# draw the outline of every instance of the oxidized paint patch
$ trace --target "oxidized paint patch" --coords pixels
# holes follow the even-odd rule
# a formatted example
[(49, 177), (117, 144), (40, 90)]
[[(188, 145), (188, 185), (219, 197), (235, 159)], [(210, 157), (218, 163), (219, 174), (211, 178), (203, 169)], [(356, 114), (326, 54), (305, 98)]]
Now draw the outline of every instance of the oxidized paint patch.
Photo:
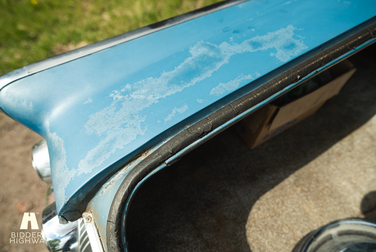
[(54, 183), (60, 184), (60, 182), (62, 186), (54, 187), (54, 191), (56, 198), (60, 200), (56, 202), (58, 208), (60, 208), (61, 200), (66, 200), (65, 195), (65, 189), (68, 185), (71, 179), (79, 172), (73, 169), (71, 170), (67, 168), (66, 161), (66, 151), (64, 145), (64, 141), (55, 133), (51, 133), (49, 128), (50, 128), (48, 121), (46, 124), (48, 146), (50, 157), (50, 161), (51, 167), (54, 167), (54, 172), (57, 174), (52, 178), (56, 178), (59, 180)]
[(1, 93), (1, 98), (3, 103), (7, 103), (11, 104), (17, 108), (18, 108), (18, 112), (23, 114), (27, 116), (33, 114), (34, 112), (34, 107), (33, 103), (29, 100), (26, 100), (22, 95), (23, 90), (18, 90), (11, 92), (7, 92), (7, 91), (6, 87), (5, 89), (6, 90)]
[(169, 121), (174, 117), (176, 113), (180, 113), (181, 114), (185, 112), (188, 108), (187, 104), (186, 106), (185, 104), (184, 106), (180, 108), (176, 108), (176, 107), (172, 110), (171, 114), (170, 114), (165, 118), (165, 122)]
[[(237, 44), (224, 42), (218, 45), (202, 41), (198, 42), (189, 49), (190, 56), (171, 71), (164, 72), (158, 77), (148, 77), (133, 83), (127, 83), (119, 89), (113, 91), (107, 96), (113, 99), (111, 104), (105, 108), (91, 115), (85, 126), (86, 134), (95, 134), (101, 139), (96, 147), (90, 150), (84, 159), (79, 162), (79, 171), (77, 175), (91, 172), (94, 168), (99, 166), (117, 150), (121, 149), (147, 131), (147, 125), (142, 125), (148, 115), (140, 115), (141, 111), (169, 96), (173, 95), (210, 77), (224, 65), (229, 63), (230, 59), (233, 55), (260, 51), (273, 50), (269, 55), (284, 63), (307, 48), (302, 41), (293, 37), (295, 28), (290, 24), (286, 27), (262, 36), (256, 36)], [(220, 83), (211, 89), (210, 95), (220, 95), (227, 91), (235, 90), (243, 82), (254, 79), (250, 74), (242, 75), (227, 83)], [(181, 113), (189, 109), (187, 105), (180, 108), (174, 108), (170, 114), (164, 118), (165, 122), (171, 121), (177, 113)]]
[(249, 80), (253, 80), (254, 78), (250, 74), (245, 76), (243, 75), (241, 75), (235, 79), (230, 81), (226, 83), (221, 83), (217, 86), (212, 89), (210, 93), (210, 95), (217, 95), (217, 96), (221, 95), (227, 91), (231, 91), (237, 89), (241, 83), (245, 80), (249, 82)]
[(93, 102), (92, 98), (88, 98), (84, 103), (84, 104), (88, 104)]

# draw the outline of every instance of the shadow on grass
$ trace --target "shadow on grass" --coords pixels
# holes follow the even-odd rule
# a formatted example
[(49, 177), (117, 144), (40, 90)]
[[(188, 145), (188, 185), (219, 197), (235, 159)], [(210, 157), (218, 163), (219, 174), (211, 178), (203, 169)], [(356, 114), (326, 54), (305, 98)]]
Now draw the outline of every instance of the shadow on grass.
[(127, 220), (127, 232), (130, 251), (250, 251), (245, 231), (245, 227), (249, 213), (257, 200), (292, 174), (327, 150), (343, 138), (350, 134), (365, 123), (376, 114), (376, 78), (375, 45), (350, 59), (359, 69), (344, 87), (340, 94), (329, 101), (314, 115), (280, 135), (253, 150), (249, 150), (232, 129), (227, 130), (190, 153), (174, 165), (158, 173), (143, 185), (134, 197)]

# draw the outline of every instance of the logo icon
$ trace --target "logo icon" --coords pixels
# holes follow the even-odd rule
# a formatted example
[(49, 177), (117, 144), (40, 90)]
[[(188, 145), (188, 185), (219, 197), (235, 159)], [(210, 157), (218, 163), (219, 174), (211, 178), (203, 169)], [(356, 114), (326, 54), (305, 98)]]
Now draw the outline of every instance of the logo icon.
[(35, 213), (31, 212), (25, 212), (23, 216), (22, 222), (20, 228), (21, 230), (25, 230), (28, 229), (29, 223), (30, 221), (31, 225), (31, 229), (34, 230), (39, 229), (39, 228), (36, 217)]
[[(21, 231), (17, 232), (11, 232), (10, 237), (10, 243), (19, 244), (26, 244), (43, 243), (43, 240), (41, 232), (31, 231), (33, 232), (25, 231)], [(23, 216), (20, 228), (20, 230), (25, 230), (29, 229), (29, 225), (30, 226), (32, 230), (39, 230), (39, 226), (37, 221), (36, 214), (33, 212), (25, 212)]]

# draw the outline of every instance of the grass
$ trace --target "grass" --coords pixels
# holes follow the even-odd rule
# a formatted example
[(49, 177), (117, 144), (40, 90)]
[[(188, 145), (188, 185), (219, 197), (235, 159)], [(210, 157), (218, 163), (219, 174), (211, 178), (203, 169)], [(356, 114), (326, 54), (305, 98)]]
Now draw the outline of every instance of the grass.
[(28, 64), (92, 43), (172, 17), (220, 1), (218, 0), (166, 0), (162, 1), (154, 0), (98, 0), (86, 1), (64, 0), (0, 0), (0, 75), (22, 67)]

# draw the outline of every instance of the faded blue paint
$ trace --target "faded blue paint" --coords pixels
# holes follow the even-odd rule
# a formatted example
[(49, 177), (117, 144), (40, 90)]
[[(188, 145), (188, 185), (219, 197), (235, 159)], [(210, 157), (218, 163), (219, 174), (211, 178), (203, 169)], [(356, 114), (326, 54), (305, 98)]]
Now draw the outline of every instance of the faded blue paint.
[(107, 223), (107, 219), (109, 214), (113, 199), (116, 193), (122, 182), (127, 175), (130, 169), (134, 167), (135, 163), (132, 163), (118, 172), (101, 188), (96, 195), (90, 202), (88, 206), (88, 210), (92, 212), (95, 219), (96, 226), (103, 245), (106, 251), (107, 251), (106, 227)]
[[(140, 186), (144, 183), (151, 177), (158, 172), (172, 164), (200, 145), (204, 143), (225, 129), (229, 127), (272, 101), (282, 94), (283, 94), (310, 79), (314, 76), (328, 69), (335, 64), (350, 56), (354, 54), (365, 47), (376, 42), (376, 38), (375, 38), (354, 49), (329, 63), (313, 72), (296, 82), (288, 86), (279, 92), (273, 95), (256, 105), (252, 107), (228, 121), (219, 127), (218, 127), (201, 138), (191, 144), (168, 159), (161, 165), (155, 169), (151, 172), (138, 183), (132, 191), (126, 203), (125, 208), (123, 213), (121, 235), (123, 245), (125, 251), (128, 251), (126, 239), (127, 238), (125, 233), (126, 229), (126, 214), (129, 208), (130, 204), (130, 200), (135, 196), (136, 192)], [(109, 207), (102, 204), (97, 204), (98, 208), (108, 208), (109, 213)], [(117, 187), (112, 188), (113, 191), (120, 187), (120, 183), (118, 183)], [(99, 202), (104, 203), (99, 199), (95, 199)], [(296, 119), (292, 122), (289, 122), (289, 124), (294, 123)], [(122, 176), (126, 178), (126, 175)], [(115, 192), (112, 193), (115, 195)]]
[(270, 72), (375, 16), (376, 2), (367, 0), (348, 2), (333, 0), (312, 1), (251, 1), (236, 5), (127, 42), (49, 69), (19, 80), (3, 88), (0, 93), (0, 106), (6, 113), (46, 138), (48, 142), (58, 214), (76, 209), (78, 202), (86, 196), (93, 186), (144, 149), (171, 135), (175, 134), (185, 125), (193, 123), (215, 109), (227, 104), (241, 95), (238, 90), (245, 86), (248, 92), (264, 83), (256, 81)]

